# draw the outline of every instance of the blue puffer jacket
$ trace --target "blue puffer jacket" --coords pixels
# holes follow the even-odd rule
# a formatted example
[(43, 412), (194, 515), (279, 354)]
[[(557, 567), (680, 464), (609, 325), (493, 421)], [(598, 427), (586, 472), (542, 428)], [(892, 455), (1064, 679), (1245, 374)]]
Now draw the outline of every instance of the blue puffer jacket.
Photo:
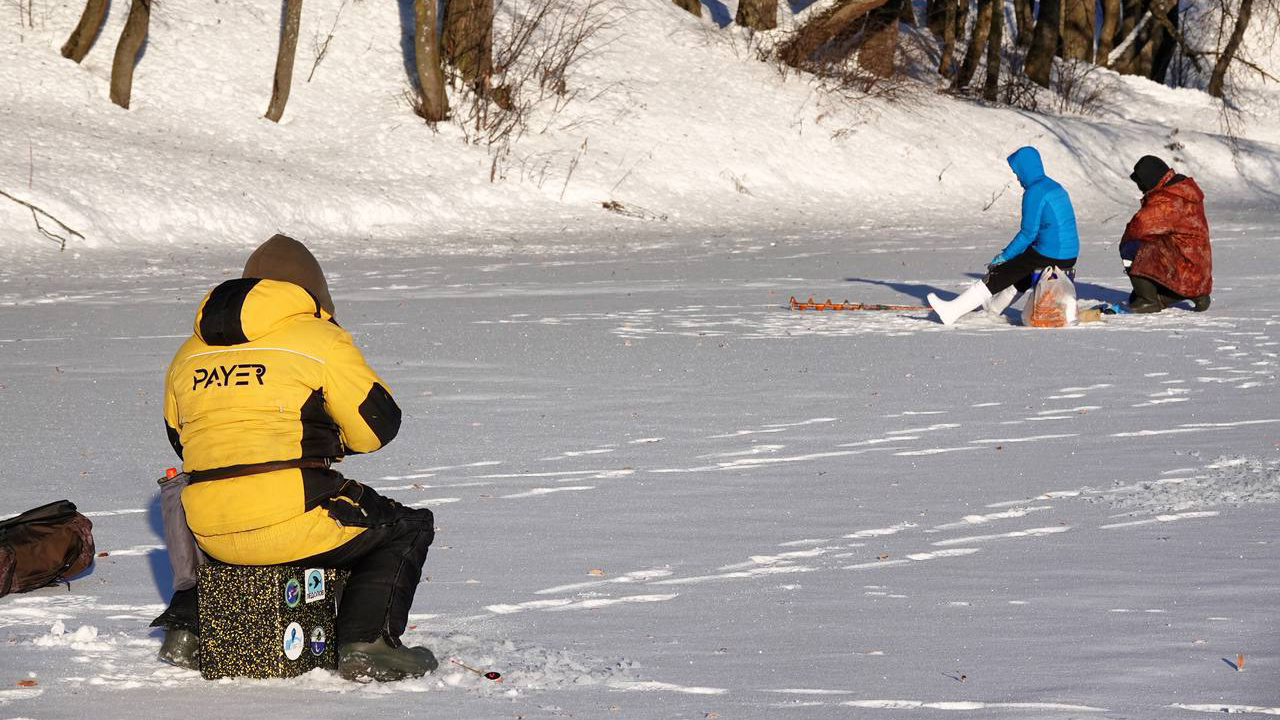
[(1019, 232), (1001, 253), (1005, 260), (1011, 259), (1029, 248), (1046, 257), (1061, 260), (1078, 258), (1079, 242), (1074, 212), (1068, 193), (1060, 184), (1046, 176), (1041, 158), (1037, 150), (1031, 147), (1022, 147), (1009, 156), (1008, 162), (1023, 188), (1022, 215)]

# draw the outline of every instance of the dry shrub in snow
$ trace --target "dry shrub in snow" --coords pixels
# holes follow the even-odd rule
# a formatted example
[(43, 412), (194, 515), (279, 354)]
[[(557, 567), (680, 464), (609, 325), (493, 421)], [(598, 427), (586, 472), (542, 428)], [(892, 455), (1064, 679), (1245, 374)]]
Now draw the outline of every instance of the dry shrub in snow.
[(1112, 103), (1114, 81), (1095, 64), (1082, 60), (1060, 60), (1054, 64), (1050, 88), (1055, 98), (1056, 110), (1060, 113), (1093, 116), (1101, 115)]
[(1008, 106), (1036, 113), (1041, 112), (1040, 95), (1042, 88), (1021, 72), (1004, 72), (998, 95), (999, 102)]
[(529, 0), (500, 6), (493, 33), (492, 74), (485, 81), (464, 89), (464, 97), (455, 116), (467, 142), (487, 147), (492, 157), (491, 180), (498, 177), (513, 144), (531, 130), (546, 132), (553, 118), (561, 113), (582, 91), (572, 83), (572, 74), (577, 65), (593, 51), (608, 42), (607, 31), (613, 28), (616, 8), (605, 0)]
[[(742, 55), (770, 64), (785, 79), (795, 78), (810, 81), (819, 93), (830, 98), (853, 102), (876, 98), (895, 102), (910, 99), (922, 90), (903, 69), (911, 63), (895, 63), (893, 72), (886, 76), (869, 70), (857, 61), (856, 52), (839, 58), (815, 58), (794, 66), (784, 59), (776, 42), (762, 41), (760, 33), (746, 39)], [(735, 53), (741, 52), (736, 42), (732, 44)]]
[(902, 101), (912, 96), (920, 88), (906, 76), (897, 72), (888, 76), (882, 76), (868, 70), (854, 60), (847, 59), (837, 63), (814, 64), (809, 68), (816, 79), (819, 89), (828, 94), (841, 96), (850, 101), (875, 98), (893, 101)]
[(998, 94), (999, 100), (1002, 104), (1031, 112), (1098, 116), (1104, 113), (1114, 101), (1115, 80), (1111, 73), (1085, 60), (1055, 60), (1051, 73), (1050, 86), (1047, 90), (1036, 84), (1015, 66), (1008, 72), (1004, 73)]
[[(27, 30), (34, 30), (37, 26), (37, 18), (35, 8), (35, 0), (8, 0), (8, 4), (12, 6), (16, 10), (20, 27)], [(47, 24), (49, 18), (50, 8), (46, 6), (43, 11), (39, 19), (41, 27)]]

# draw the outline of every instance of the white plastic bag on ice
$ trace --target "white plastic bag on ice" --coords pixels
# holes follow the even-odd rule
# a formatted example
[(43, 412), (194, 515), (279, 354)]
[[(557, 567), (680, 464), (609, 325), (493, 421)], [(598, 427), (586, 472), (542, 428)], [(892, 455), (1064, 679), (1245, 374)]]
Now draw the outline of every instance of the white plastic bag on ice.
[(1024, 324), (1029, 326), (1046, 328), (1071, 326), (1077, 323), (1077, 305), (1075, 287), (1066, 272), (1054, 266), (1049, 266), (1041, 272), (1039, 280), (1030, 294), (1023, 312)]

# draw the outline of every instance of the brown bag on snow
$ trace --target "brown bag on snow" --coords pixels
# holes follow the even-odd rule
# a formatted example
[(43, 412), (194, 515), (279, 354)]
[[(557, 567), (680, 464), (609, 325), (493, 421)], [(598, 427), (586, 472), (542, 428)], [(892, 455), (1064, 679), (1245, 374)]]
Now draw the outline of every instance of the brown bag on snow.
[(79, 574), (92, 563), (95, 553), (91, 521), (77, 511), (74, 504), (65, 499), (30, 510), (12, 518), (0, 522), (0, 597), (13, 592), (27, 592)]

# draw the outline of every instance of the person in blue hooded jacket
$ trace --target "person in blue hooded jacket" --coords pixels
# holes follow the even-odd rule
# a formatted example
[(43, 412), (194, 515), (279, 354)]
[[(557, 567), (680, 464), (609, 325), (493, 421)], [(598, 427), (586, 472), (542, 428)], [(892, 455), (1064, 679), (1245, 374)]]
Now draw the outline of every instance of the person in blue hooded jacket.
[(926, 298), (944, 324), (951, 324), (966, 313), (985, 305), (988, 311), (999, 314), (1012, 303), (1018, 294), (1030, 289), (1039, 270), (1053, 265), (1066, 271), (1074, 267), (1079, 251), (1079, 241), (1073, 207), (1067, 191), (1058, 183), (1046, 175), (1040, 155), (1034, 147), (1020, 147), (1008, 158), (1008, 162), (1024, 190), (1019, 231), (1003, 250), (992, 259), (985, 277), (948, 302), (931, 293)]

